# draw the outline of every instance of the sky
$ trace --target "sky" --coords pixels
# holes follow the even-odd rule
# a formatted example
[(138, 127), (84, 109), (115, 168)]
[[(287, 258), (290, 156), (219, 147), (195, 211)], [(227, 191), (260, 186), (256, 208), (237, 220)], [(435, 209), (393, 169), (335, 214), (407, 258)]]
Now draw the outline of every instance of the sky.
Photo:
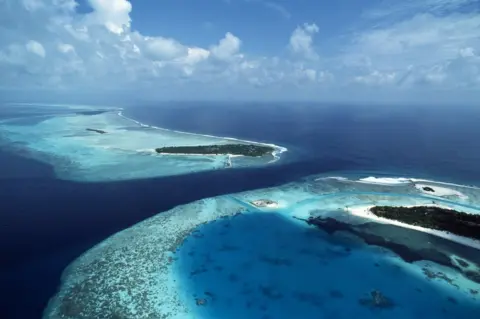
[(480, 0), (201, 0), (0, 0), (0, 94), (5, 98), (15, 100), (29, 100), (96, 97), (114, 101), (157, 100), (245, 100), (355, 102), (457, 104), (479, 105), (480, 101)]

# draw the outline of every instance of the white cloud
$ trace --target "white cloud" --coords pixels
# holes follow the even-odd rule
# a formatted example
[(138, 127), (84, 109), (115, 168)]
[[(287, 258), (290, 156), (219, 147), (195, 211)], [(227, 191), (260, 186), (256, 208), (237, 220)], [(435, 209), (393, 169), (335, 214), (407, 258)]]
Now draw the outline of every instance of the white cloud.
[(114, 33), (119, 34), (130, 28), (131, 19), (130, 14), (132, 7), (131, 3), (127, 0), (89, 0), (94, 12), (89, 15), (88, 18), (91, 22), (101, 24), (105, 26), (109, 30)]
[(241, 40), (229, 32), (228, 32), (223, 39), (220, 40), (218, 44), (211, 47), (210, 50), (213, 56), (221, 60), (229, 60), (235, 57), (239, 53), (241, 44)]
[(57, 48), (59, 52), (67, 54), (70, 53), (75, 53), (75, 49), (72, 45), (63, 43), (59, 43), (61, 44), (58, 44)]
[(404, 19), (419, 14), (423, 14), (427, 13), (439, 16), (443, 15), (443, 16), (469, 6), (478, 6), (479, 0), (405, 0), (401, 1), (393, 0), (383, 0), (380, 4), (364, 12), (363, 16), (369, 19), (380, 20), (386, 20), (390, 22), (400, 19)]
[(480, 88), (480, 56), (463, 56), (459, 55), (457, 58), (441, 63), (423, 67), (410, 68), (401, 81), (402, 86), (415, 87), (421, 86), (426, 87), (430, 87), (446, 89), (473, 89), (478, 91)]
[[(290, 19), (292, 15), (291, 14), (289, 10), (283, 5), (277, 2), (278, 1), (262, 0), (240, 0), (249, 3), (259, 4), (264, 6), (266, 8), (278, 14), (285, 19)], [(226, 3), (230, 4), (233, 2), (230, 0), (222, 0)]]
[(375, 70), (365, 75), (361, 75), (354, 77), (353, 81), (359, 83), (369, 85), (377, 86), (393, 84), (397, 78), (397, 74), (393, 72), (389, 73), (382, 73), (376, 70)]
[[(78, 5), (78, 3), (74, 0), (51, 0), (55, 8), (68, 12), (73, 12), (76, 8)], [(41, 0), (43, 1), (45, 0)]]
[(5, 13), (0, 20), (0, 87), (16, 86), (19, 82), (26, 89), (61, 89), (77, 91), (114, 90), (119, 93), (141, 90), (163, 97), (178, 91), (179, 98), (186, 96), (185, 92), (212, 94), (248, 96), (245, 92), (255, 92), (263, 98), (268, 90), (275, 98), (292, 96), (306, 98), (317, 98), (336, 90), (339, 98), (343, 99), (350, 88), (359, 89), (373, 87), (379, 91), (383, 88), (394, 90), (422, 89), (427, 96), (430, 88), (440, 88), (444, 90), (471, 89), (480, 91), (480, 14), (464, 13), (437, 15), (422, 13), (398, 19), (388, 24), (377, 24), (371, 28), (364, 28), (337, 38), (341, 45), (335, 48), (322, 40), (322, 59), (316, 49), (314, 38), (320, 31), (315, 23), (298, 25), (285, 43), (286, 51), (277, 50), (273, 56), (253, 56), (245, 52), (243, 42), (249, 39), (242, 39), (230, 32), (211, 44), (200, 46), (194, 43), (187, 44), (161, 34), (146, 36), (131, 27), (132, 2), (125, 0), (89, 0), (93, 11), (85, 14), (77, 13), (75, 0), (0, 0), (0, 12)]
[(312, 81), (315, 81), (317, 78), (317, 71), (312, 69), (307, 69), (303, 71), (305, 72), (304, 73), (307, 78)]
[(28, 51), (39, 56), (43, 58), (45, 58), (46, 54), (45, 50), (42, 44), (36, 41), (32, 40), (31, 40), (27, 42), (25, 46)]
[(290, 38), (289, 44), (290, 48), (293, 52), (302, 56), (309, 59), (314, 59), (319, 58), (313, 47), (313, 36), (320, 30), (316, 24), (309, 24), (305, 23), (303, 26), (299, 26), (295, 29)]
[[(55, 27), (62, 28), (62, 26), (65, 32), (66, 30), (66, 32), (77, 40), (86, 41), (90, 41), (90, 37), (87, 26), (79, 26), (75, 27), (70, 24), (63, 24), (63, 21), (59, 21), (59, 24), (60, 25), (56, 26), (51, 25), (56, 29)], [(61, 32), (63, 31), (61, 30), (57, 30)]]
[(270, 1), (266, 1), (262, 3), (268, 8), (276, 12), (286, 19), (290, 19), (292, 15), (291, 14), (285, 7), (278, 3)]
[(26, 10), (31, 11), (35, 11), (42, 8), (44, 5), (42, 1), (43, 0), (21, 0), (22, 3)]
[(158, 37), (146, 37), (143, 39), (146, 51), (154, 60), (168, 60), (173, 59), (186, 54), (187, 48), (175, 40), (166, 38)]
[[(386, 26), (368, 29), (356, 34), (346, 52), (341, 58), (341, 62), (356, 73), (361, 72), (352, 76), (354, 82), (377, 86), (392, 86), (428, 89), (434, 87), (446, 90), (460, 88), (476, 88), (480, 91), (478, 79), (480, 75), (478, 59), (474, 55), (480, 48), (480, 15), (472, 13), (459, 13), (437, 16), (430, 14), (420, 13), (408, 18)], [(437, 5), (447, 5), (439, 1)]]
[(375, 29), (359, 34), (355, 39), (354, 47), (351, 49), (357, 53), (382, 59), (382, 62), (389, 63), (393, 57), (397, 63), (402, 62), (409, 66), (411, 63), (420, 64), (442, 61), (456, 56), (458, 50), (466, 45), (471, 45), (476, 46), (480, 45), (480, 40), (478, 36), (480, 33), (480, 15), (458, 15), (443, 17), (438, 17), (428, 14), (419, 14), (410, 19), (379, 29)]
[(475, 55), (475, 49), (474, 49), (471, 47), (467, 47), (465, 48), (461, 48), (459, 51), (460, 56), (465, 58), (468, 57), (474, 57)]

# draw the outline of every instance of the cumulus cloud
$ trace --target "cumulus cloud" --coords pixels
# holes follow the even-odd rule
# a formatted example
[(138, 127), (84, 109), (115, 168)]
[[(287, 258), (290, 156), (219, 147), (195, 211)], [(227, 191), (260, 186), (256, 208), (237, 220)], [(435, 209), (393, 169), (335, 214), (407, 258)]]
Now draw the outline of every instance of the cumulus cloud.
[(396, 64), (401, 63), (408, 65), (413, 63), (420, 64), (443, 61), (456, 56), (458, 50), (466, 45), (478, 46), (480, 42), (478, 35), (480, 31), (480, 15), (455, 15), (443, 17), (434, 16), (430, 14), (419, 14), (409, 19), (381, 28), (373, 29), (359, 34), (354, 40), (354, 46), (351, 51), (360, 55), (373, 56), (382, 63), (389, 64), (394, 57)]
[(31, 40), (26, 43), (26, 47), (27, 51), (28, 51), (39, 56), (43, 58), (45, 58), (46, 54), (45, 50), (42, 44), (36, 41), (32, 40)]
[(130, 14), (132, 7), (131, 3), (127, 0), (89, 0), (90, 4), (94, 11), (86, 17), (90, 23), (97, 23), (103, 25), (110, 31), (114, 33), (119, 34), (130, 28), (131, 21)]
[(146, 52), (154, 60), (168, 60), (173, 59), (186, 54), (187, 48), (174, 39), (165, 38), (161, 37), (146, 37), (141, 40)]
[(0, 0), (0, 11), (3, 15), (0, 21), (0, 88), (17, 87), (19, 82), (24, 89), (62, 89), (88, 92), (95, 90), (114, 90), (118, 92), (144, 90), (156, 95), (163, 86), (167, 95), (177, 90), (182, 98), (186, 92), (213, 92), (229, 96), (227, 88), (239, 96), (247, 96), (245, 92), (258, 92), (271, 92), (274, 97), (288, 96), (293, 91), (297, 92), (295, 96), (322, 98), (334, 89), (343, 91), (338, 97), (343, 98), (350, 87), (398, 90), (439, 88), (446, 90), (471, 89), (480, 91), (480, 13), (444, 13), (449, 5), (444, 1), (441, 16), (420, 11), (406, 16), (416, 2), (407, 1), (398, 9), (383, 7), (386, 11), (382, 14), (378, 11), (375, 19), (390, 19), (388, 23), (376, 23), (371, 27), (360, 28), (351, 34), (344, 34), (338, 47), (328, 47), (321, 40), (318, 47), (327, 47), (320, 57), (315, 44), (315, 36), (321, 31), (315, 23), (301, 24), (285, 36), (285, 52), (274, 52), (273, 56), (253, 56), (244, 51), (249, 39), (240, 39), (236, 33), (225, 31), (224, 36), (208, 45), (199, 46), (194, 43), (187, 44), (161, 34), (147, 36), (132, 28), (132, 2), (125, 0), (88, 0), (92, 12), (80, 13), (76, 10), (77, 4), (74, 0)]
[(228, 32), (222, 40), (216, 45), (212, 46), (210, 50), (213, 56), (221, 60), (229, 60), (236, 56), (240, 52), (241, 40), (232, 34)]
[[(352, 76), (354, 82), (369, 85), (382, 86), (380, 85), (416, 88), (440, 88), (445, 90), (463, 88), (480, 89), (478, 79), (480, 75), (479, 62), (476, 53), (480, 48), (480, 15), (475, 13), (455, 13), (438, 16), (427, 13), (418, 13), (382, 27), (377, 26), (357, 33), (353, 38), (345, 53), (341, 58), (342, 63), (362, 74)], [(445, 7), (447, 3), (436, 1), (437, 5)]]
[(319, 58), (313, 47), (313, 38), (316, 33), (320, 30), (316, 24), (311, 24), (305, 23), (305, 24), (296, 28), (292, 34), (290, 38), (289, 45), (293, 53), (298, 54), (309, 59), (314, 59)]
[[(100, 80), (106, 89), (109, 86), (117, 88), (128, 85), (137, 85), (157, 83), (160, 79), (169, 82), (174, 78), (180, 79), (184, 76), (190, 77), (200, 68), (207, 73), (219, 75), (233, 63), (240, 63), (245, 60), (240, 52), (241, 39), (228, 32), (218, 43), (206, 48), (185, 45), (174, 39), (160, 36), (145, 36), (130, 28), (132, 4), (125, 0), (90, 0), (92, 12), (83, 15), (75, 12), (76, 3), (72, 0), (25, 0), (20, 3), (13, 0), (0, 1), (0, 11), (7, 12), (14, 22), (8, 28), (0, 29), (0, 66), (4, 72), (0, 79), (1, 85), (12, 80), (6, 73), (20, 77), (18, 66), (30, 71), (25, 76), (35, 71), (36, 80), (29, 84), (46, 86), (54, 84), (53, 88), (63, 87), (82, 88), (95, 87)], [(228, 64), (206, 66), (202, 64), (213, 58)], [(35, 35), (36, 39), (25, 38), (24, 43), (18, 41), (27, 35)], [(42, 64), (35, 60), (35, 56), (44, 60)], [(19, 23), (28, 19), (29, 23)]]
[(361, 75), (354, 77), (353, 81), (359, 83), (369, 85), (379, 86), (393, 84), (397, 78), (397, 74), (393, 72), (387, 73), (389, 72), (383, 73), (376, 70), (375, 70), (369, 73), (370, 74)]
[(35, 11), (43, 7), (44, 5), (42, 1), (40, 0), (20, 0), (27, 11)]
[(460, 56), (465, 58), (468, 57), (472, 57), (476, 56), (475, 53), (475, 49), (474, 49), (471, 47), (467, 47), (465, 48), (461, 48), (459, 51)]
[(59, 43), (57, 47), (58, 51), (65, 54), (70, 53), (75, 53), (75, 49), (72, 45), (63, 43)]
[(456, 58), (440, 63), (427, 66), (415, 67), (410, 67), (399, 83), (403, 86), (414, 87), (428, 87), (448, 89), (469, 89), (478, 90), (480, 87), (480, 57), (475, 55), (469, 56), (462, 56), (460, 53)]

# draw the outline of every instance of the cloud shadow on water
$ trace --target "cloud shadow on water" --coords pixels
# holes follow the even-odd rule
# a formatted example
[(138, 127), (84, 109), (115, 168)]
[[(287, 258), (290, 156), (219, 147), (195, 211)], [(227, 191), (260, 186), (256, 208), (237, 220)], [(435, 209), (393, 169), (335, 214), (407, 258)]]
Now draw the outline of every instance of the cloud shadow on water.
[(406, 263), (389, 251), (377, 246), (370, 246), (355, 238), (338, 233), (330, 235), (319, 229), (306, 226), (302, 221), (290, 220), (280, 214), (249, 213), (221, 219), (202, 225), (188, 237), (176, 253), (177, 258), (174, 269), (180, 283), (185, 301), (199, 318), (257, 318), (261, 319), (326, 318), (474, 318), (480, 313), (480, 301), (445, 283), (425, 278), (420, 265)]

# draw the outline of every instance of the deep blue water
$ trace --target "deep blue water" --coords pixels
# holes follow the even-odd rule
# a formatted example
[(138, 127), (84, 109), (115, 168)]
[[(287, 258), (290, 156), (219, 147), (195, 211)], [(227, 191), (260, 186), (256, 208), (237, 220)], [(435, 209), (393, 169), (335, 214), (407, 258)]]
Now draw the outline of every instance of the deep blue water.
[(270, 142), (288, 147), (290, 151), (278, 165), (255, 169), (217, 171), (175, 177), (119, 182), (82, 184), (55, 179), (51, 168), (47, 165), (13, 155), (0, 150), (0, 195), (2, 227), (0, 234), (2, 305), (2, 318), (38, 318), (50, 297), (54, 294), (64, 267), (85, 250), (110, 235), (148, 217), (177, 205), (206, 197), (281, 184), (313, 174), (341, 171), (370, 172), (374, 175), (389, 173), (444, 180), (468, 184), (480, 185), (480, 110), (466, 108), (406, 107), (385, 106), (381, 107), (333, 105), (327, 106), (308, 104), (236, 104), (174, 103), (169, 105), (136, 107), (125, 110), (125, 114), (146, 123), (173, 129)]
[[(454, 181), (476, 183), (480, 183), (480, 172), (476, 162), (480, 156), (480, 141), (476, 138), (479, 136), (480, 110), (471, 108), (448, 108), (417, 106), (410, 107), (295, 104), (237, 104), (227, 105), (198, 103), (193, 109), (191, 103), (177, 103), (164, 108), (152, 107), (135, 108), (124, 113), (128, 116), (132, 116), (143, 122), (173, 129), (271, 142), (286, 146), (293, 152), (287, 153), (287, 159), (306, 166), (315, 165), (315, 170), (322, 171), (322, 161), (335, 160), (339, 162), (339, 169), (355, 170), (359, 169), (399, 173), (414, 173), (427, 177), (441, 177)], [(297, 164), (297, 170), (302, 169)]]

